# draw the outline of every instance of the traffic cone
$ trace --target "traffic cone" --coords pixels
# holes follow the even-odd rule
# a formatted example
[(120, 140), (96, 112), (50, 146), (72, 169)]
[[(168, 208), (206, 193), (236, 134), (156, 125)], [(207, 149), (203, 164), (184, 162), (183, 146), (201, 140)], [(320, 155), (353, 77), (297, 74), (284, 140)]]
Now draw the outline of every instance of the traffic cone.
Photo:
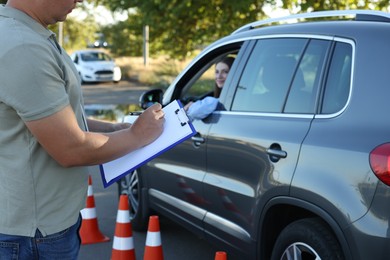
[(115, 232), (113, 242), (112, 256), (111, 259), (114, 260), (136, 260), (135, 254), (134, 243), (132, 235), (132, 226), (130, 221), (129, 208), (129, 204), (128, 200), (127, 195), (121, 195), (120, 198), (117, 216)]
[(160, 231), (159, 218), (158, 216), (150, 216), (149, 218), (148, 229), (144, 253), (144, 260), (163, 260), (163, 252), (162, 248)]
[(222, 251), (217, 251), (219, 252), (216, 252), (215, 256), (215, 260), (227, 260), (227, 256), (226, 252)]
[(101, 233), (98, 227), (98, 222), (96, 214), (95, 202), (93, 194), (92, 181), (91, 176), (89, 176), (88, 185), (88, 195), (86, 203), (86, 208), (82, 209), (81, 212), (82, 218), (82, 222), (79, 233), (81, 238), (81, 244), (89, 244), (102, 242), (106, 242), (110, 240), (109, 238)]

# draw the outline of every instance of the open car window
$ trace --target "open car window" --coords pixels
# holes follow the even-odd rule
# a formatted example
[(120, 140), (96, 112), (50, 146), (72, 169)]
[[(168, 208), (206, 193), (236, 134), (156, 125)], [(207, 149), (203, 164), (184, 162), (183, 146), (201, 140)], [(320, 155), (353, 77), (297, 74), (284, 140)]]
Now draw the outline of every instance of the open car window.
[[(193, 64), (190, 68), (180, 79), (176, 84), (172, 98), (179, 99), (184, 105), (191, 101), (196, 101), (208, 96), (213, 96), (213, 91), (215, 87), (215, 64), (226, 56), (231, 56), (235, 58), (239, 53), (242, 46), (243, 46), (243, 42), (236, 42), (210, 52), (205, 56), (202, 57)], [(225, 87), (229, 80), (230, 72), (225, 82)], [(231, 72), (234, 67), (234, 63), (230, 69)]]
[[(200, 100), (208, 96), (214, 97), (215, 83), (216, 63), (223, 59), (223, 58), (228, 56), (234, 58), (238, 55), (235, 51), (234, 53), (228, 53), (220, 55), (218, 57), (211, 60), (203, 67), (199, 71), (196, 77), (189, 82), (183, 89), (181, 97), (181, 101), (185, 104), (191, 101), (195, 101)], [(226, 79), (225, 83), (228, 81)]]
[(208, 66), (205, 70), (196, 81), (194, 81), (192, 85), (187, 86), (183, 92), (182, 98), (182, 102), (187, 103), (191, 101), (196, 101), (201, 99), (207, 96), (213, 96), (213, 93), (215, 81), (214, 77), (215, 71), (214, 64), (208, 64)]

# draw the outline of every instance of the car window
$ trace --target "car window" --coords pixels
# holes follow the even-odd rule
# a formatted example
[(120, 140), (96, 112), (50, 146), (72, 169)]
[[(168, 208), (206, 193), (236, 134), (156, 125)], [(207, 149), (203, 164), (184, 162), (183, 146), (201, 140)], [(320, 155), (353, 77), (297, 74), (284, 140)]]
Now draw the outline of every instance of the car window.
[(214, 87), (215, 82), (214, 77), (214, 64), (211, 64), (205, 71), (191, 86), (191, 87), (186, 89), (186, 90), (183, 94), (183, 99), (189, 101), (194, 101), (200, 99), (205, 96), (211, 95), (212, 97), (212, 94)]
[(214, 96), (215, 84), (215, 64), (223, 58), (228, 56), (231, 57), (236, 58), (238, 50), (236, 51), (230, 51), (221, 55), (221, 54), (208, 61), (198, 72), (196, 76), (192, 78), (188, 84), (183, 88), (181, 95), (181, 101), (185, 104), (191, 101), (196, 101), (202, 99), (207, 96)]
[(327, 55), (329, 47), (331, 43), (330, 41), (320, 40), (310, 40), (310, 41), (303, 55), (298, 68), (296, 72), (294, 80), (290, 90), (286, 104), (284, 109), (284, 113), (309, 113), (311, 114), (315, 112), (316, 102), (321, 76)]
[(282, 113), (314, 113), (316, 96), (320, 80), (319, 79), (329, 45), (327, 41), (298, 38), (280, 38), (278, 39), (269, 39), (259, 40), (254, 49), (241, 77), (234, 99), (232, 106), (233, 111), (263, 112)]
[(326, 83), (321, 113), (325, 114), (329, 114), (337, 112), (341, 110), (345, 105), (347, 101), (349, 94), (351, 79), (352, 51), (352, 46), (349, 44), (341, 42), (337, 42), (335, 46), (331, 61)]
[(233, 111), (270, 112), (281, 112), (294, 74), (298, 64), (298, 61), (305, 47), (307, 40), (303, 39), (267, 39), (258, 41), (252, 53), (244, 70), (237, 89), (232, 106)]
[(111, 57), (104, 53), (100, 52), (85, 52), (87, 53), (83, 53), (80, 55), (82, 60), (86, 62), (97, 61), (111, 61)]

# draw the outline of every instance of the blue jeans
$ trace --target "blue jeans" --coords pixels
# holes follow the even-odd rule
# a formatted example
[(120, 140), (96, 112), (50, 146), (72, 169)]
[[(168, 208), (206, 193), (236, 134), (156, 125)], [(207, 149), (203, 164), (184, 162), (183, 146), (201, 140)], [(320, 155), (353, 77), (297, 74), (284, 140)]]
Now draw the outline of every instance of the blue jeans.
[(13, 259), (26, 260), (52, 260), (57, 259), (66, 260), (76, 260), (79, 252), (81, 240), (79, 236), (79, 230), (81, 223), (81, 217), (79, 217), (78, 222), (69, 228), (60, 232), (43, 237), (41, 233), (37, 230), (34, 238), (30, 237), (8, 235), (0, 233), (0, 259), (4, 259), (9, 260)]

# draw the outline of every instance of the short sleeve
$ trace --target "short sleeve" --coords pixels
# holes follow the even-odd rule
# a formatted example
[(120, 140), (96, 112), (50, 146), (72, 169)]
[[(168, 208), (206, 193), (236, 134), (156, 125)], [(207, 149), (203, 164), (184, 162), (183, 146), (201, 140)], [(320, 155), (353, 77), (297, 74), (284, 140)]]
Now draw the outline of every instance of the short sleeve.
[(0, 89), (0, 99), (15, 110), (23, 120), (27, 121), (39, 119), (50, 115), (60, 110), (70, 103), (66, 93), (64, 77), (60, 62), (56, 56), (46, 44), (20, 44), (9, 50), (1, 57), (0, 72), (0, 77), (3, 85)]

